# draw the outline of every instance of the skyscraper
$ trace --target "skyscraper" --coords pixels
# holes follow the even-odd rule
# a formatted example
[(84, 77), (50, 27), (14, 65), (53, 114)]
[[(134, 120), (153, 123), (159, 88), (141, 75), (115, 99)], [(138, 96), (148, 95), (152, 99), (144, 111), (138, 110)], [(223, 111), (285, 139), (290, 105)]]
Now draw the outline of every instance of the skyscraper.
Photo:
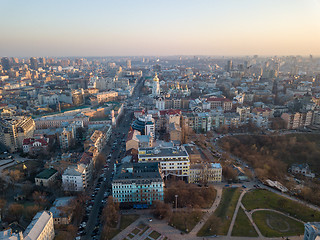
[(36, 58), (35, 57), (31, 57), (30, 60), (30, 68), (34, 70), (37, 70), (38, 68), (38, 63)]
[(131, 60), (129, 58), (126, 62), (127, 68), (130, 69), (131, 69)]
[(1, 61), (1, 65), (2, 65), (4, 70), (9, 70), (11, 66), (10, 67), (10, 62), (8, 57), (2, 57)]
[(46, 59), (44, 57), (40, 57), (39, 60), (40, 67), (41, 66), (45, 66), (46, 63)]
[(227, 70), (228, 72), (232, 70), (232, 60), (228, 60), (226, 68), (226, 72)]

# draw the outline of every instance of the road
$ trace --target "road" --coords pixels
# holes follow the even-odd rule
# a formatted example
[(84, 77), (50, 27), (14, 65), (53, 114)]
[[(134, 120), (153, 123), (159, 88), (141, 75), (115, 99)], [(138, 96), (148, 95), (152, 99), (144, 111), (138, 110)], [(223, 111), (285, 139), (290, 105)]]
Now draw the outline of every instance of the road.
[[(86, 235), (81, 237), (82, 240), (90, 240), (95, 238), (99, 239), (98, 233), (95, 237), (92, 233), (96, 225), (99, 229), (102, 225), (99, 218), (101, 214), (100, 210), (104, 205), (103, 201), (105, 192), (109, 190), (111, 193), (112, 173), (113, 175), (114, 164), (118, 161), (120, 162), (121, 158), (123, 158), (125, 153), (125, 140), (133, 119), (133, 110), (125, 109), (122, 117), (113, 130), (113, 132), (109, 140), (106, 144), (102, 152), (107, 157), (111, 152), (111, 159), (109, 165), (109, 169), (103, 173), (102, 173), (106, 180), (102, 182), (97, 194), (94, 198), (94, 203), (91, 211), (89, 215), (88, 221), (85, 228), (86, 232)], [(137, 84), (133, 93), (132, 96), (128, 98), (127, 103), (134, 102), (140, 94), (140, 91), (143, 85), (143, 78)], [(114, 143), (114, 150), (112, 150), (112, 146)], [(94, 186), (96, 186), (97, 182), (96, 180)], [(93, 187), (91, 191), (95, 188)], [(101, 228), (99, 232), (101, 232)]]

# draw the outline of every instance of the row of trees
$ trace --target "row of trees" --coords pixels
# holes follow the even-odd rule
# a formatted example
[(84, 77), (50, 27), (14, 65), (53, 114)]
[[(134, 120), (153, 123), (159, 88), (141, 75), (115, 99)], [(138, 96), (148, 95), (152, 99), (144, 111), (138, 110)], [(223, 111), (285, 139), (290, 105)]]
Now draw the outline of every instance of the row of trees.
[(102, 221), (103, 227), (100, 240), (107, 240), (110, 233), (115, 227), (116, 229), (119, 219), (120, 215), (119, 210), (119, 203), (114, 201), (113, 197), (111, 196), (109, 196), (107, 202), (107, 203), (102, 212)]

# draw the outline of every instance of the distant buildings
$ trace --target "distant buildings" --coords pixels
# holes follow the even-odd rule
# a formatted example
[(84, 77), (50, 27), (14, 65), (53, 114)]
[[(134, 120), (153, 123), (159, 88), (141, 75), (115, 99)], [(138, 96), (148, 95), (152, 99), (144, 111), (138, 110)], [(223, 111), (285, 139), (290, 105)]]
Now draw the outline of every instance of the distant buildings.
[(15, 116), (11, 117), (1, 117), (0, 120), (0, 142), (7, 147), (10, 152), (14, 152), (18, 150), (23, 148), (23, 141), (24, 139), (33, 137), (34, 132), (35, 128), (35, 124), (32, 118), (31, 117), (21, 116)]
[(318, 222), (309, 222), (305, 224), (305, 229), (304, 236), (303, 240), (312, 240), (319, 239), (320, 235), (320, 223)]
[(47, 211), (41, 211), (43, 212), (38, 212), (34, 217), (32, 221), (28, 226), (24, 232), (23, 234), (24, 240), (53, 240), (55, 235), (54, 228), (53, 219), (53, 215), (51, 212)]
[(122, 204), (129, 203), (142, 203), (151, 204), (155, 201), (163, 201), (164, 194), (163, 190), (164, 184), (159, 167), (159, 163), (153, 162), (148, 162), (146, 163), (125, 163), (116, 165), (115, 175), (112, 184), (112, 195), (114, 199)]
[(287, 113), (283, 113), (281, 116), (281, 117), (285, 122), (287, 130), (288, 129), (296, 129), (302, 127), (309, 126), (312, 124), (313, 112), (311, 111), (307, 111), (305, 112)]

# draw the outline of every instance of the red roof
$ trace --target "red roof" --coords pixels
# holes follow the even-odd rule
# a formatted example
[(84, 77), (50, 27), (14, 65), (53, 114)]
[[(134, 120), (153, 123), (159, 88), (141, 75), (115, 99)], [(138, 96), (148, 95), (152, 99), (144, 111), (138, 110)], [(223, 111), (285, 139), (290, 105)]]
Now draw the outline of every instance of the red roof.
[(31, 145), (36, 142), (40, 142), (42, 146), (47, 146), (48, 144), (48, 142), (44, 139), (43, 138), (37, 139), (31, 138), (27, 138), (23, 140), (23, 145)]
[(174, 115), (179, 114), (179, 115), (181, 114), (181, 110), (179, 109), (169, 109), (167, 110), (163, 110), (159, 111), (160, 113), (160, 115)]

